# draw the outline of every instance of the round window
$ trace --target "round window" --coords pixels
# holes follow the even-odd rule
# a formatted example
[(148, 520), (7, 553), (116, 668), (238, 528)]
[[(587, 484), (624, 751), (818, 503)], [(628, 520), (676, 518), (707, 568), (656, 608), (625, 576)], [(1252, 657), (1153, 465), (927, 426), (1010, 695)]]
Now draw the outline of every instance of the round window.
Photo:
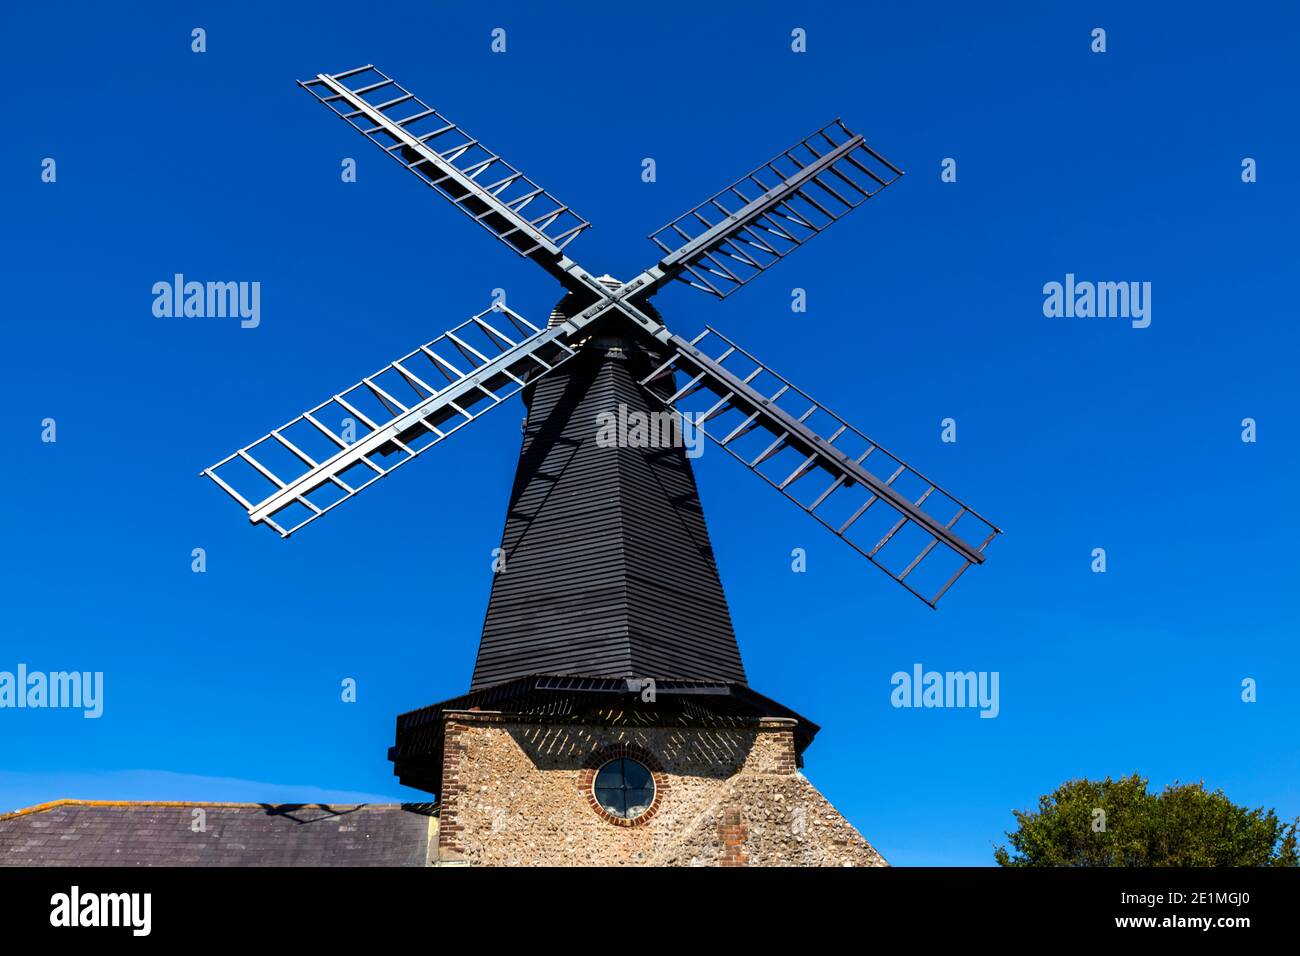
[(635, 760), (627, 758), (618, 758), (606, 762), (595, 775), (593, 788), (596, 800), (607, 813), (621, 819), (635, 819), (650, 809), (655, 795), (655, 786), (652, 774), (644, 765)]

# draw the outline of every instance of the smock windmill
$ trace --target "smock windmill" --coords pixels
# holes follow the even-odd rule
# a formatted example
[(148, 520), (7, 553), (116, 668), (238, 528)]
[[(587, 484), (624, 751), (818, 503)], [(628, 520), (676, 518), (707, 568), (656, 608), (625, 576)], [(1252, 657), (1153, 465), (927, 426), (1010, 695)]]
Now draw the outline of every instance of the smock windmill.
[(669, 414), (701, 432), (932, 607), (970, 566), (980, 564), (998, 528), (711, 327), (688, 341), (670, 330), (650, 300), (674, 279), (721, 300), (903, 175), (839, 119), (824, 126), (652, 234), (658, 260), (627, 282), (591, 274), (565, 251), (590, 224), (471, 135), (371, 65), (305, 81), (299, 84), (504, 245), (558, 279), (565, 293), (546, 323), (534, 323), (505, 304), (493, 306), (345, 389), (202, 472), (244, 506), (251, 520), (289, 537), (521, 391), (528, 406), (523, 445), (502, 541), (505, 571), (495, 577), (470, 695), (399, 717), (397, 745), (390, 753), (404, 782), (443, 793), (443, 723), (448, 713), (488, 704), (527, 713), (590, 714), (595, 702), (635, 697), (642, 677), (658, 683), (654, 721), (730, 721), (777, 715), (797, 720), (796, 753), (810, 742), (816, 726), (748, 688), (688, 460), (680, 447), (601, 447), (596, 440), (598, 416), (618, 410)]
[(494, 305), (203, 471), (246, 509), (250, 518), (288, 537), (526, 387), (554, 373), (586, 349), (607, 348), (612, 336), (654, 363), (636, 382), (651, 399), (681, 416), (932, 607), (970, 565), (978, 564), (999, 529), (712, 328), (688, 341), (670, 331), (649, 300), (672, 279), (723, 299), (903, 174), (837, 119), (650, 235), (662, 257), (626, 283), (594, 276), (563, 252), (590, 224), (485, 146), (372, 65), (299, 83), (393, 158), (502, 242), (558, 279), (567, 292), (545, 329), (503, 305)]

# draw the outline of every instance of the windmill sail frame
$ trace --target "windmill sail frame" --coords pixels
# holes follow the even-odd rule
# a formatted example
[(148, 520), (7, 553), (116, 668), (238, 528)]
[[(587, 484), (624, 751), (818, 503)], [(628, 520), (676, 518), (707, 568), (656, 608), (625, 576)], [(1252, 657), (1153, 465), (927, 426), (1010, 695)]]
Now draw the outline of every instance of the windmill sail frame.
[[(202, 472), (244, 507), (252, 523), (265, 523), (285, 538), (348, 499), (519, 392), (530, 380), (557, 367), (577, 353), (564, 341), (566, 330), (559, 327), (541, 329), (504, 305), (494, 305), (226, 457)], [(341, 410), (360, 433), (350, 437), (326, 417), (325, 409)], [(328, 443), (333, 453), (318, 460), (304, 439), (313, 436)], [(493, 313), (507, 318), (514, 336), (486, 320)], [(254, 485), (269, 493), (259, 495), (247, 490)], [(224, 471), (241, 473), (243, 483)]]
[[(693, 340), (672, 337), (673, 353), (641, 381), (645, 386), (666, 380), (685, 381), (660, 400), (680, 417), (684, 428), (695, 427), (932, 608), (971, 565), (984, 563), (984, 551), (1000, 529), (717, 331), (708, 327)], [(924, 592), (909, 577), (929, 572), (945, 557), (950, 559), (946, 573)], [(705, 393), (710, 403), (693, 411), (685, 407), (687, 398)], [(711, 337), (719, 342), (717, 355), (707, 354), (700, 346)], [(869, 526), (878, 530), (864, 541), (855, 535)], [(914, 530), (909, 551), (900, 532)], [(956, 527), (980, 542), (972, 545)], [(815, 475), (830, 484), (817, 485)], [(784, 466), (773, 471), (768, 462)]]
[[(688, 427), (695, 426), (932, 608), (970, 566), (980, 563), (1000, 529), (710, 327), (689, 342), (666, 327), (648, 300), (674, 278), (721, 300), (904, 175), (838, 117), (650, 235), (662, 254), (659, 261), (626, 282), (590, 274), (564, 251), (591, 223), (389, 76), (369, 64), (298, 84), (510, 249), (555, 276), (570, 294), (547, 328), (539, 328), (503, 305), (494, 306), (223, 459), (202, 473), (240, 503), (253, 523), (266, 523), (285, 538), (517, 393), (609, 333), (646, 343), (658, 366), (640, 381)], [(326, 419), (341, 412), (355, 431), (345, 434)], [(486, 318), (495, 311), (510, 324), (507, 332)], [(721, 351), (708, 355), (700, 347), (711, 335)], [(703, 394), (708, 406), (692, 411), (688, 402)], [(933, 578), (935, 566), (953, 569)]]

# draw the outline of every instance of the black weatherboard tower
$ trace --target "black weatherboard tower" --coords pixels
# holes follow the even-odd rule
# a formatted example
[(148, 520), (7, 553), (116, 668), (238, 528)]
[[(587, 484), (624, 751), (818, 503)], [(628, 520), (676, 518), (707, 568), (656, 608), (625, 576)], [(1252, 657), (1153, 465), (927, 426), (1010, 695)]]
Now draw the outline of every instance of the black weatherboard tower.
[(589, 273), (563, 251), (590, 224), (460, 128), (373, 66), (308, 79), (300, 85), (509, 248), (554, 275), (566, 291), (547, 324), (535, 324), (505, 305), (494, 305), (203, 471), (247, 510), (250, 519), (288, 536), (519, 392), (529, 411), (496, 574), (470, 690), (467, 695), (400, 716), (391, 758), (403, 783), (437, 792), (443, 765), (442, 715), (477, 708), (621, 722), (711, 726), (759, 715), (797, 717), (800, 754), (817, 727), (748, 687), (688, 458), (679, 441), (599, 441), (600, 420), (671, 421), (674, 435), (696, 428), (932, 607), (1000, 532), (985, 519), (711, 328), (689, 341), (669, 331), (650, 299), (675, 278), (722, 299), (901, 176), (902, 172), (836, 119), (653, 234), (659, 260), (628, 282)]

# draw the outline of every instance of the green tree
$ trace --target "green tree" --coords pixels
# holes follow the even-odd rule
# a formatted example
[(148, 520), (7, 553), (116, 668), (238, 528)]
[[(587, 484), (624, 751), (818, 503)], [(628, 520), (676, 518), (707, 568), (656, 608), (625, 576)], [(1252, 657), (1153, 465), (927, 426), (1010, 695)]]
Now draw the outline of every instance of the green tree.
[(1279, 820), (1274, 810), (1248, 809), (1234, 804), (1221, 790), (1207, 791), (1203, 783), (1170, 785), (1161, 793), (1148, 793), (1148, 780), (1137, 775), (1093, 782), (1085, 778), (1067, 782), (1052, 793), (1039, 798), (1037, 811), (1014, 811), (1018, 828), (1006, 834), (1011, 845), (995, 847), (995, 861), (1003, 866), (1298, 866), (1297, 829), (1300, 818), (1288, 824)]

